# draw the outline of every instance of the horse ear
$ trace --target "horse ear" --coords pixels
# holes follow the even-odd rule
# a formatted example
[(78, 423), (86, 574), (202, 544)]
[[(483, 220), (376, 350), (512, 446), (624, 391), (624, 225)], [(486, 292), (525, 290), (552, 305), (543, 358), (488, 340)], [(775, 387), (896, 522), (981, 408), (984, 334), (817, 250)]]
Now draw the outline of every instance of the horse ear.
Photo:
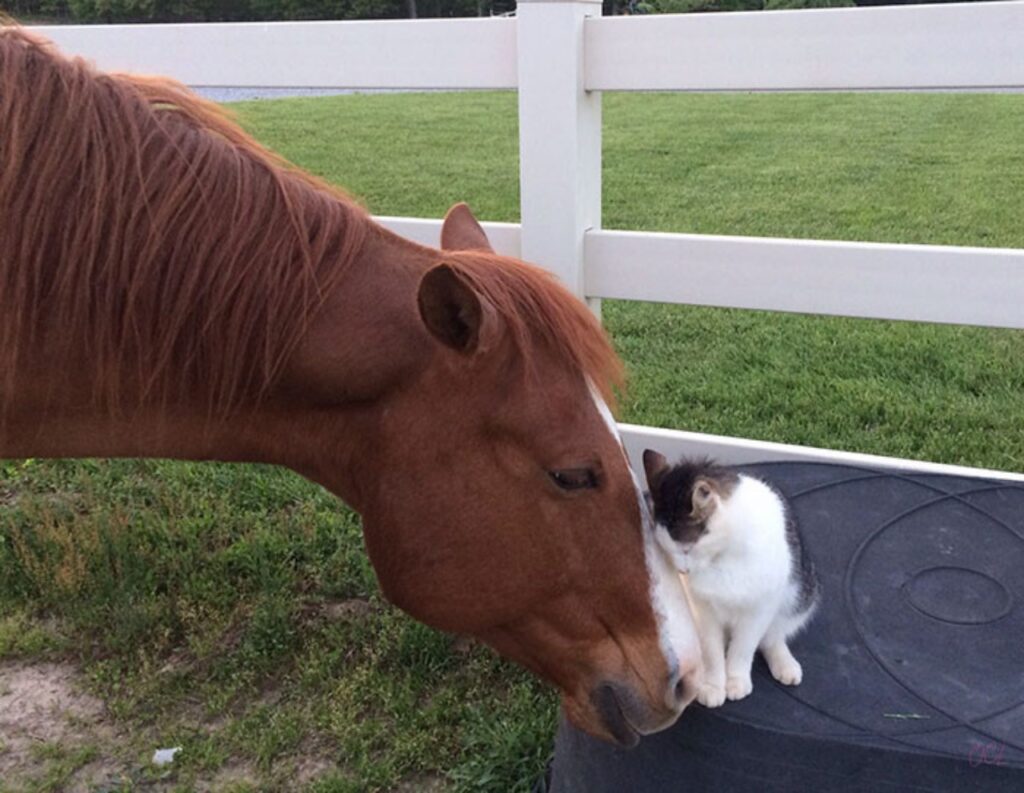
[(421, 317), (428, 330), (445, 345), (461, 353), (470, 354), (488, 347), (481, 341), (492, 336), (497, 320), (493, 307), (472, 288), (453, 268), (446, 264), (440, 264), (427, 271), (420, 281), (418, 293), (418, 304)]
[(669, 468), (669, 464), (665, 456), (651, 449), (646, 449), (643, 454), (643, 463), (649, 488), (653, 488)]
[(484, 231), (466, 203), (457, 203), (451, 207), (447, 213), (442, 226), (441, 235), (441, 249), (446, 250), (480, 250), (494, 252)]

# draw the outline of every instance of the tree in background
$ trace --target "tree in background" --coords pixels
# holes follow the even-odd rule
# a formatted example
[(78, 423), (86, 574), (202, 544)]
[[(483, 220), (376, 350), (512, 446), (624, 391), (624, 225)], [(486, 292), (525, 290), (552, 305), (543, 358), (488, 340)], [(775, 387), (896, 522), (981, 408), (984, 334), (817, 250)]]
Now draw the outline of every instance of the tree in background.
[(604, 11), (605, 15), (626, 14), (712, 12), (766, 10), (860, 6), (905, 5), (928, 3), (973, 2), (990, 2), (994, 0), (604, 0)]
[[(177, 22), (343, 19), (367, 19), (488, 16), (515, 11), (515, 0), (0, 0), (0, 11), (17, 19), (80, 22)], [(900, 5), (921, 2), (961, 2), (965, 0), (604, 0), (604, 14), (719, 12), (869, 5)]]
[(632, 8), (623, 8), (622, 13), (673, 13), (772, 10), (827, 7), (845, 7), (857, 5), (854, 0), (636, 0), (632, 4)]
[(515, 4), (510, 0), (0, 0), (0, 11), (18, 19), (48, 19), (73, 22), (178, 22), (346, 19), (372, 19), (434, 17), (456, 17), (490, 15), (494, 6), (503, 11)]

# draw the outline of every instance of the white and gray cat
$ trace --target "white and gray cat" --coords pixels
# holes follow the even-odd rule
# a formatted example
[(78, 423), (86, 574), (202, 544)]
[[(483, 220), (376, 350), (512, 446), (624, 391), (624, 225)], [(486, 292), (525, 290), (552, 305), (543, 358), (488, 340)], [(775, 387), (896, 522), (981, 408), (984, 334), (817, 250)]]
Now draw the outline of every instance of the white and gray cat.
[(659, 541), (686, 578), (700, 623), (704, 673), (697, 700), (709, 708), (743, 698), (752, 692), (751, 669), (755, 650), (760, 649), (775, 679), (786, 685), (798, 685), (802, 679), (802, 669), (786, 643), (812, 616), (820, 597), (820, 586), (804, 548), (793, 513), (783, 496), (762, 480), (703, 460), (683, 460), (673, 466), (659, 453), (647, 449), (643, 458)]

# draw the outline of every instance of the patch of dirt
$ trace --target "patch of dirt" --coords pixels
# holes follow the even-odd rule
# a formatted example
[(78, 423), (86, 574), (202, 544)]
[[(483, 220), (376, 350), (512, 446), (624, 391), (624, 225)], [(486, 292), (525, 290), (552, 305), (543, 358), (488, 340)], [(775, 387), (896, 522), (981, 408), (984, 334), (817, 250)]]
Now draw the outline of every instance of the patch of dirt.
[(330, 620), (341, 620), (362, 619), (374, 613), (377, 609), (370, 601), (358, 598), (339, 601), (329, 601), (321, 604), (321, 613)]
[(330, 745), (321, 739), (307, 736), (301, 743), (295, 754), (294, 761), (294, 771), (292, 775), (295, 786), (306, 786), (330, 772), (339, 772), (343, 770), (338, 767), (337, 763), (331, 756)]
[[(76, 750), (88, 747), (96, 750), (91, 759), (59, 786), (60, 793), (90, 793), (97, 790), (119, 789), (145, 778), (144, 787), (154, 793), (176, 789), (173, 775), (165, 779), (148, 779), (147, 761), (136, 756), (128, 736), (115, 725), (102, 701), (83, 690), (80, 673), (69, 663), (0, 662), (0, 790), (21, 791), (33, 787), (60, 759), (52, 759), (55, 753), (71, 758)], [(289, 789), (298, 789), (331, 772), (343, 773), (328, 744), (308, 738), (294, 757), (284, 760), (285, 766), (274, 769), (274, 775), (286, 774)], [(259, 789), (266, 775), (248, 761), (232, 758), (216, 771), (193, 781), (196, 793), (215, 793), (245, 785)], [(402, 793), (436, 793), (445, 789), (441, 779), (421, 775), (397, 788)], [(229, 722), (229, 717), (209, 722), (197, 711), (194, 723), (209, 732), (215, 732)], [(271, 687), (260, 698), (260, 704), (272, 707), (281, 697), (280, 691)]]
[(295, 781), (297, 785), (305, 786), (325, 775), (329, 772), (338, 770), (335, 762), (322, 756), (314, 756), (310, 757), (302, 757), (296, 761), (295, 777)]
[(436, 774), (419, 774), (400, 783), (391, 793), (442, 793), (447, 787), (444, 777)]
[(198, 782), (196, 788), (199, 793), (215, 793), (245, 784), (253, 786), (258, 785), (259, 777), (255, 768), (247, 763), (240, 763), (230, 762), (220, 768), (209, 782)]
[[(115, 742), (118, 734), (107, 718), (102, 702), (81, 690), (75, 669), (68, 664), (11, 662), (0, 664), (0, 779), (10, 782), (29, 779), (43, 770), (44, 763), (33, 751), (48, 745), (70, 750), (85, 746), (109, 745)], [(121, 778), (125, 768), (116, 761), (98, 759), (83, 767), (75, 776), (75, 783), (68, 787), (68, 792), (90, 789), (92, 784)]]

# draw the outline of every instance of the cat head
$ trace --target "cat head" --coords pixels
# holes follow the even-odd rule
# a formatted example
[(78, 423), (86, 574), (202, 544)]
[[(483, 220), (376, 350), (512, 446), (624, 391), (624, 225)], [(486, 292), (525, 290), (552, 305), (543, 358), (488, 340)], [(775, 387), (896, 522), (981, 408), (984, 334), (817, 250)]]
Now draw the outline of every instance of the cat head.
[(721, 511), (723, 501), (729, 497), (739, 481), (738, 475), (706, 458), (689, 460), (683, 459), (673, 466), (658, 452), (649, 449), (644, 451), (643, 460), (659, 541), (673, 557), (679, 567), (685, 571), (686, 555), (698, 546), (717, 545), (726, 538), (717, 536), (726, 532), (726, 522), (714, 520), (715, 515)]

